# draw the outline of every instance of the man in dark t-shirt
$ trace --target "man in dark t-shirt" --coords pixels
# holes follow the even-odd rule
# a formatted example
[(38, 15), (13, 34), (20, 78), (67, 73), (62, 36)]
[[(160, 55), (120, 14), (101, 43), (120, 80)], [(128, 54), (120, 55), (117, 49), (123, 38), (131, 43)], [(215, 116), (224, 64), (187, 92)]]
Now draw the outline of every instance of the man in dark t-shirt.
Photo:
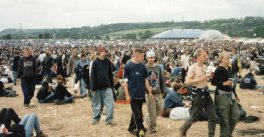
[(147, 81), (148, 73), (146, 67), (141, 63), (144, 59), (144, 50), (140, 49), (135, 49), (133, 53), (133, 57), (131, 61), (127, 63), (124, 69), (124, 87), (126, 95), (126, 100), (130, 103), (132, 111), (132, 114), (130, 124), (128, 130), (131, 134), (139, 136), (144, 136), (146, 130), (144, 127), (143, 122), (143, 118), (142, 107), (145, 96), (145, 87), (149, 93), (150, 98), (153, 99), (153, 95), (150, 88), (148, 80)]

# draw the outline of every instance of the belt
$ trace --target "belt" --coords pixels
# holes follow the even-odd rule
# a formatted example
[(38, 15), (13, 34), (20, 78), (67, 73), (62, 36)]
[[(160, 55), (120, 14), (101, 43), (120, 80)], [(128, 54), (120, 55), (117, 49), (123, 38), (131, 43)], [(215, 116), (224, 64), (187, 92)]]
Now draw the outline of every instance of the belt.
[(220, 90), (218, 88), (217, 90), (220, 95), (225, 94), (232, 94), (232, 92)]
[(230, 92), (217, 89), (217, 90), (220, 96), (221, 95), (227, 95), (229, 97), (229, 101), (232, 106), (233, 103), (234, 98), (235, 100), (235, 95), (231, 90)]
[(197, 94), (201, 95), (202, 99), (203, 98), (211, 96), (209, 95), (209, 91), (208, 87), (202, 88), (195, 88), (194, 86), (192, 94), (194, 95)]

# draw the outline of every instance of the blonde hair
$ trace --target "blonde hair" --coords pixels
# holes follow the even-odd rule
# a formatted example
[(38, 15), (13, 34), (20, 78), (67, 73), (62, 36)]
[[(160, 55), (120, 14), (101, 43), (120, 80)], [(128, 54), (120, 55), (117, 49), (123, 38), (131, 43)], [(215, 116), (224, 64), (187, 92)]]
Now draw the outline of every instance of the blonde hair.
[(221, 53), (218, 58), (217, 62), (220, 64), (223, 58), (230, 57), (230, 53), (226, 51), (225, 51), (221, 52)]
[(23, 49), (23, 54), (27, 51), (31, 56), (33, 53), (33, 51), (29, 48), (27, 47)]

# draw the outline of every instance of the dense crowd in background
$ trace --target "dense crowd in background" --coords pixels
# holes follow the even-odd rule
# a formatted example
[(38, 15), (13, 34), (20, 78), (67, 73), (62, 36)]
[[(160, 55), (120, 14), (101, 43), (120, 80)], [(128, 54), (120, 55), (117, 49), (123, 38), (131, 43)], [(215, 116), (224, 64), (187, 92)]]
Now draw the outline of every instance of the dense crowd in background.
[[(225, 51), (229, 53), (231, 58), (231, 66), (233, 69), (237, 67), (235, 78), (241, 78), (241, 69), (248, 69), (247, 76), (253, 79), (253, 72), (260, 73), (264, 72), (263, 66), (264, 60), (264, 45), (257, 43), (248, 43), (238, 42), (234, 40), (159, 40), (137, 41), (104, 41), (72, 40), (65, 41), (43, 40), (8, 40), (10, 41), (0, 40), (0, 52), (1, 96), (14, 97), (18, 94), (11, 89), (4, 89), (4, 83), (12, 83), (16, 85), (17, 79), (21, 78), (21, 84), (24, 95), (24, 104), (26, 108), (30, 105), (30, 101), (34, 95), (35, 84), (41, 85), (36, 97), (39, 103), (47, 103), (52, 102), (56, 105), (74, 102), (75, 96), (67, 88), (67, 82), (74, 86), (73, 91), (75, 94), (80, 90), (80, 98), (84, 98), (88, 96), (93, 102), (93, 125), (98, 124), (103, 107), (100, 103), (104, 102), (105, 106), (108, 110), (106, 124), (109, 125), (116, 125), (113, 122), (113, 115), (114, 105), (109, 97), (113, 96), (113, 101), (121, 100), (125, 100), (127, 96), (125, 83), (128, 77), (132, 77), (123, 69), (129, 70), (127, 66), (131, 66), (131, 60), (135, 61), (137, 57), (137, 61), (147, 66), (151, 60), (159, 66), (161, 74), (150, 74), (150, 85), (158, 81), (153, 81), (155, 77), (163, 75), (159, 83), (162, 88), (161, 96), (164, 100), (164, 108), (161, 115), (168, 116), (172, 108), (185, 105), (182, 101), (183, 97), (180, 95), (185, 93), (182, 87), (188, 88), (178, 83), (184, 83), (188, 68), (197, 61), (197, 54), (201, 54), (199, 50), (204, 50), (208, 54), (209, 60), (203, 63), (207, 66), (207, 71), (213, 72), (219, 64), (218, 56)], [(141, 132), (133, 130), (133, 125), (130, 125), (129, 132), (138, 136)], [(135, 56), (135, 50), (139, 53), (145, 53), (143, 61), (138, 57)], [(39, 136), (45, 136), (39, 128), (35, 130)], [(30, 65), (34, 67), (28, 71), (25, 65)], [(99, 83), (106, 79), (111, 83)], [(155, 126), (149, 131), (156, 132)], [(262, 87), (257, 87), (256, 80), (253, 89)], [(142, 126), (142, 133), (147, 131)], [(149, 107), (149, 99), (145, 98)], [(259, 70), (256, 72), (256, 64)], [(168, 100), (174, 100), (173, 104)], [(32, 130), (26, 133), (31, 134)], [(170, 110), (164, 109), (170, 107)], [(34, 80), (30, 79), (34, 77)]]

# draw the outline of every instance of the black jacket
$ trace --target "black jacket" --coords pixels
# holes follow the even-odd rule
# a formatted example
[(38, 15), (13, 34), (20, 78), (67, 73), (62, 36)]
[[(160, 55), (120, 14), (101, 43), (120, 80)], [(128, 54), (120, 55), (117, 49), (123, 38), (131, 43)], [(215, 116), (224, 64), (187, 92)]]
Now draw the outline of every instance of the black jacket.
[(93, 62), (92, 67), (91, 76), (93, 88), (92, 89), (94, 90), (108, 88), (114, 88), (113, 76), (112, 65), (109, 59), (105, 58), (107, 59), (102, 60), (98, 58)]
[(20, 59), (18, 69), (18, 76), (16, 77), (21, 78), (27, 78), (32, 79), (30, 78), (35, 78), (37, 70), (37, 67), (36, 60), (32, 55), (28, 57), (24, 57)]
[(60, 84), (59, 83), (55, 89), (54, 94), (54, 100), (64, 100), (65, 96), (70, 97), (72, 96), (68, 91), (65, 86), (64, 86)]

